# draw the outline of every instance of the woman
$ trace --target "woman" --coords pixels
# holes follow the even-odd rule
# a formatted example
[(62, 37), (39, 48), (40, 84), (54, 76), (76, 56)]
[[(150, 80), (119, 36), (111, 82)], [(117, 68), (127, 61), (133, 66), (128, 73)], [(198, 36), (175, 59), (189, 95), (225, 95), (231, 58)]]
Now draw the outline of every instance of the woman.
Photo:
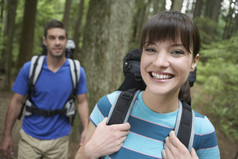
[(90, 117), (89, 133), (86, 140), (85, 144), (81, 146), (75, 158), (97, 158), (101, 156), (105, 156), (105, 158), (121, 158), (136, 159), (140, 158), (144, 159), (163, 158), (169, 159), (174, 158), (195, 158), (210, 159), (220, 158), (219, 149), (217, 143), (215, 129), (207, 117), (195, 112), (195, 131), (193, 148), (190, 153), (183, 144), (178, 139), (175, 135), (174, 131), (179, 104), (184, 97), (181, 87), (186, 83), (189, 73), (195, 69), (199, 58), (200, 40), (198, 31), (195, 25), (189, 17), (179, 12), (171, 11), (165, 11), (153, 16), (145, 25), (142, 32), (140, 47), (142, 51), (141, 64), (140, 68), (142, 77), (146, 85), (146, 89), (140, 92), (134, 105), (131, 114), (127, 123), (108, 126), (106, 124), (106, 118), (113, 102), (119, 91), (114, 92), (100, 99), (94, 109)]

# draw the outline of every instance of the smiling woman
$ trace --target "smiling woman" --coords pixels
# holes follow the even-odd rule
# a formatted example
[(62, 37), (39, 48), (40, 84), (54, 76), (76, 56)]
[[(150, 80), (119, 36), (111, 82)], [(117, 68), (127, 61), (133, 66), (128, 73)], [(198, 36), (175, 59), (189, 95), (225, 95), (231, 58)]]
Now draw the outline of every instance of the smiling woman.
[(186, 83), (189, 73), (195, 69), (199, 58), (200, 40), (197, 28), (191, 19), (186, 15), (179, 12), (171, 11), (167, 11), (157, 14), (147, 21), (143, 29), (141, 38), (140, 47), (142, 52), (140, 68), (142, 77), (146, 85), (146, 89), (138, 94), (127, 123), (107, 126), (106, 121), (110, 109), (121, 91), (114, 92), (103, 97), (99, 100), (91, 114), (90, 119), (89, 132), (87, 136), (86, 141), (79, 150), (76, 157), (81, 159), (92, 158), (97, 158), (104, 155), (106, 159), (111, 158), (128, 158), (132, 159), (143, 158), (162, 158), (169, 159), (173, 158), (202, 159), (209, 159), (220, 158), (219, 149), (217, 143), (215, 129), (207, 117), (195, 112), (194, 127), (194, 140), (191, 152), (183, 145), (175, 135), (174, 130), (179, 107), (181, 100), (180, 96), (183, 85)]

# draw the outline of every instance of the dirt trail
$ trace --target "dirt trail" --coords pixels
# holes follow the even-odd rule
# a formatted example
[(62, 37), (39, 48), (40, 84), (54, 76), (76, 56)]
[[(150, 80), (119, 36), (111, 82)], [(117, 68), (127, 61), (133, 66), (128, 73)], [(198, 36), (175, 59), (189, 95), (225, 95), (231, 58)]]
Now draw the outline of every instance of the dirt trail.
[[(220, 131), (219, 127), (220, 126), (216, 124), (216, 120), (211, 114), (207, 113), (206, 109), (201, 106), (197, 106), (198, 111), (202, 114), (208, 116), (208, 117), (214, 125), (217, 132), (218, 144), (220, 149), (221, 155), (221, 159), (238, 159), (238, 157), (236, 158), (235, 158), (238, 152), (238, 142), (233, 139), (229, 139)], [(0, 91), (0, 141), (2, 137), (3, 128), (4, 126), (5, 116), (9, 102), (13, 94), (14, 93), (8, 92), (4, 92)], [(70, 149), (69, 155), (69, 159), (73, 159), (76, 152), (79, 146), (79, 133), (78, 124), (75, 124), (75, 125), (71, 134)], [(14, 149), (16, 153), (17, 148), (17, 144), (19, 139), (19, 131), (21, 123), (21, 121), (17, 121), (17, 122), (14, 127), (13, 134), (15, 145)], [(193, 88), (192, 89), (192, 96), (196, 95), (197, 91), (197, 87)], [(4, 159), (3, 158), (0, 154), (0, 159)], [(17, 158), (13, 156), (13, 159)]]

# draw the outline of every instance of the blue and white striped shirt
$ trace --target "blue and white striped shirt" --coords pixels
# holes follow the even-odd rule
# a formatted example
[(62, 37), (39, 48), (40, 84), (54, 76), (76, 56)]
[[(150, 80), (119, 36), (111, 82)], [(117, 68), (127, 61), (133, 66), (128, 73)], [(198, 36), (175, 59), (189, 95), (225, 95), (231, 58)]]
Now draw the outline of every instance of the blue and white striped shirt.
[[(127, 138), (123, 144), (122, 148), (117, 152), (105, 157), (106, 159), (110, 158), (115, 159), (120, 159), (124, 158), (133, 159), (162, 159), (162, 151), (164, 147), (165, 138), (168, 136), (170, 131), (174, 130), (177, 116), (178, 110), (174, 112), (163, 114), (157, 113), (149, 109), (144, 103), (142, 97), (142, 92), (140, 92), (134, 105), (128, 121), (131, 126), (130, 131)], [(216, 134), (215, 130), (213, 126), (207, 117), (195, 112), (195, 133), (193, 147), (196, 151), (199, 159), (219, 159), (220, 157), (219, 149), (217, 143)], [(101, 98), (95, 107), (90, 116), (90, 121), (96, 126), (106, 117), (107, 117), (111, 107), (114, 102), (119, 91), (116, 91)]]

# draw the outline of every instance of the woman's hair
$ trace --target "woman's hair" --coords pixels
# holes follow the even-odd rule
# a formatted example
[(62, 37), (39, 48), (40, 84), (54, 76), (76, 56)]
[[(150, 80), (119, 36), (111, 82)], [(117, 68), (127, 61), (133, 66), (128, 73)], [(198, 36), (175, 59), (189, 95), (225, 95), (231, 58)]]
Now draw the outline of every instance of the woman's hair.
[[(144, 46), (152, 42), (165, 41), (175, 41), (173, 42), (181, 41), (183, 45), (186, 49), (188, 52), (193, 54), (194, 59), (199, 52), (200, 48), (200, 37), (199, 32), (196, 26), (190, 17), (185, 14), (181, 13), (177, 11), (165, 11), (157, 14), (147, 21), (142, 31), (140, 43), (140, 49), (143, 50)], [(190, 88), (187, 80), (181, 88), (179, 94), (179, 99), (187, 102), (190, 103)]]

